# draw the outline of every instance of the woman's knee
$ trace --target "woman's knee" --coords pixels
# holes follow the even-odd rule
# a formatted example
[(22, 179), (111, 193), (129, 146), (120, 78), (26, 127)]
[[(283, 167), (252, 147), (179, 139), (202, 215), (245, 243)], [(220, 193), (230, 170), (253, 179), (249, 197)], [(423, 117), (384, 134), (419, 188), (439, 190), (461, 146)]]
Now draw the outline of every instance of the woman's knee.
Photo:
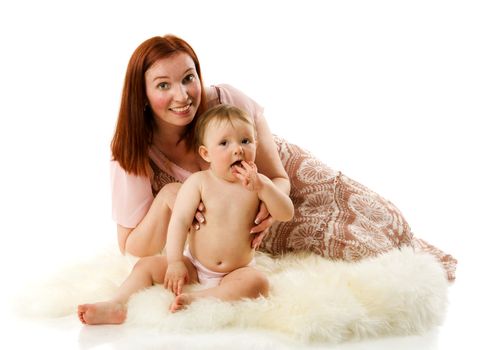
[(162, 264), (162, 260), (166, 257), (160, 256), (146, 256), (148, 257), (143, 257), (139, 259), (136, 263), (133, 268), (133, 270), (140, 270), (152, 272), (158, 267)]
[(164, 203), (172, 210), (176, 197), (180, 187), (181, 187), (181, 183), (169, 183), (162, 187), (160, 191), (158, 193), (156, 197), (156, 201), (161, 201)]
[(134, 266), (132, 271), (144, 276), (150, 279), (153, 284), (158, 283), (163, 283), (166, 269), (167, 267), (167, 260), (165, 256), (158, 256), (152, 256), (140, 258)]

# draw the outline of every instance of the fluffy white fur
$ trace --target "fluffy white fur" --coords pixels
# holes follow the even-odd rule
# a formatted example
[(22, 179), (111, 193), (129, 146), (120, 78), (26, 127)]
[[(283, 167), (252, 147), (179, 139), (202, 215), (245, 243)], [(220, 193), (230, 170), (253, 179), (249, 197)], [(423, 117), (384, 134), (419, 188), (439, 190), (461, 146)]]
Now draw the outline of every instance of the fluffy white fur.
[[(257, 252), (257, 266), (268, 275), (271, 285), (270, 297), (229, 303), (211, 299), (196, 301), (185, 310), (174, 314), (169, 313), (168, 308), (174, 297), (160, 286), (151, 287), (132, 296), (128, 306), (128, 316), (125, 327), (137, 326), (157, 328), (160, 332), (191, 333), (207, 333), (221, 329), (252, 328), (279, 332), (305, 342), (323, 341), (336, 342), (389, 335), (420, 334), (441, 323), (445, 314), (448, 284), (443, 269), (433, 257), (427, 254), (414, 252), (409, 247), (356, 263), (330, 261), (314, 255), (289, 255), (275, 259)], [(35, 288), (35, 295), (25, 295), (20, 300), (20, 313), (46, 317), (67, 315), (75, 312), (77, 304), (107, 299), (127, 275), (132, 265), (132, 261), (113, 252), (96, 258), (87, 263), (80, 263), (65, 269)]]

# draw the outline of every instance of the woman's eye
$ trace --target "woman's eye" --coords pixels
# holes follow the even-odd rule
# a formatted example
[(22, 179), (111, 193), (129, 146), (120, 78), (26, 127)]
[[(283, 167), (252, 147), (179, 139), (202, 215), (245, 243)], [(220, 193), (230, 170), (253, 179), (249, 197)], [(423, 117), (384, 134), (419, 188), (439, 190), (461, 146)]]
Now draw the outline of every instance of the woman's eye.
[(187, 75), (184, 79), (185, 82), (188, 83), (186, 82), (190, 82), (194, 81), (195, 77), (194, 74), (191, 74)]
[(158, 84), (158, 88), (159, 88), (163, 90), (168, 89), (169, 87), (169, 83), (165, 82), (162, 82)]

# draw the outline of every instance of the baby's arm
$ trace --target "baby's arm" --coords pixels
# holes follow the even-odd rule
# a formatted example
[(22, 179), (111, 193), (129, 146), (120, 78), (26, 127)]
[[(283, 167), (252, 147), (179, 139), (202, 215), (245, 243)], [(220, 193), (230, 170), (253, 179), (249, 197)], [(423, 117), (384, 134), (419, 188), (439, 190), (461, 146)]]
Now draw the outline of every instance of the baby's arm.
[(164, 286), (178, 295), (182, 292), (183, 285), (188, 281), (188, 271), (183, 261), (183, 251), (188, 233), (201, 198), (200, 191), (200, 173), (195, 173), (188, 178), (180, 188), (176, 198), (168, 228), (166, 247), (166, 252), (168, 264), (164, 281)]
[(274, 219), (280, 221), (290, 221), (294, 214), (294, 208), (291, 199), (277, 187), (274, 184), (269, 178), (257, 172), (257, 168), (254, 162), (248, 162), (242, 161), (242, 167), (237, 166), (237, 171), (234, 175), (239, 179), (240, 179), (244, 187), (251, 191), (257, 192), (260, 200), (264, 202), (269, 212)]

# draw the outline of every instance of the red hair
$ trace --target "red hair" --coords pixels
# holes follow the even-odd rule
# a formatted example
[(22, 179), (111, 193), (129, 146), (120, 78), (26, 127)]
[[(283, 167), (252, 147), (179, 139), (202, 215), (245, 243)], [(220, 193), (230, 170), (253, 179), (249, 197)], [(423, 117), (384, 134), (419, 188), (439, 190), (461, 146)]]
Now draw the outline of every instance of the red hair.
[(118, 162), (125, 171), (140, 176), (148, 176), (151, 172), (148, 153), (152, 141), (155, 124), (154, 117), (149, 108), (146, 108), (147, 97), (145, 83), (145, 72), (157, 61), (181, 52), (189, 55), (194, 63), (201, 87), (201, 101), (193, 121), (188, 126), (184, 136), (190, 145), (195, 122), (198, 116), (203, 113), (206, 108), (206, 97), (198, 58), (191, 46), (184, 40), (172, 35), (153, 37), (143, 42), (133, 53), (128, 64), (124, 84), (116, 128), (111, 144), (112, 158)]

